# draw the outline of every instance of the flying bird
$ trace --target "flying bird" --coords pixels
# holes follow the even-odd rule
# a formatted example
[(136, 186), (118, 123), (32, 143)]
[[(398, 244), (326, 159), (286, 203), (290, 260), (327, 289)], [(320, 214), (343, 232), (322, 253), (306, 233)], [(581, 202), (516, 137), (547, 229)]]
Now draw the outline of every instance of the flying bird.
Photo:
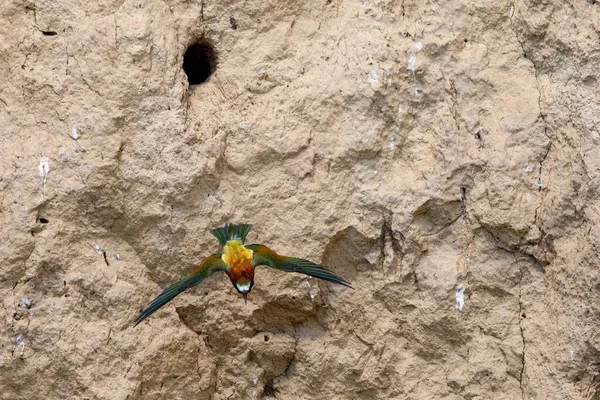
[(253, 288), (255, 267), (262, 265), (287, 272), (297, 272), (351, 288), (351, 284), (320, 265), (304, 259), (282, 256), (262, 244), (253, 244), (245, 245), (246, 236), (254, 225), (248, 224), (227, 224), (222, 228), (212, 229), (211, 234), (215, 236), (223, 248), (223, 252), (219, 254), (214, 254), (205, 259), (194, 271), (168, 287), (150, 303), (148, 307), (137, 317), (134, 327), (182, 292), (198, 284), (214, 273), (220, 271), (227, 273), (234, 287), (243, 297), (246, 304), (247, 296)]

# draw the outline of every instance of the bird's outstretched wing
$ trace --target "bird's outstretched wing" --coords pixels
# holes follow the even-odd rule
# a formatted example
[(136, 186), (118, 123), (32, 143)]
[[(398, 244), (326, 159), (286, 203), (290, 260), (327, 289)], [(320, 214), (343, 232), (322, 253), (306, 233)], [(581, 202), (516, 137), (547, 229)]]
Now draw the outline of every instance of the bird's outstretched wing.
[(217, 271), (229, 272), (229, 266), (222, 261), (220, 253), (210, 256), (198, 267), (191, 273), (180, 280), (172, 284), (168, 287), (150, 303), (148, 307), (139, 315), (135, 321), (135, 326), (146, 319), (153, 313), (182, 292), (200, 283), (207, 277)]
[(245, 247), (253, 251), (253, 259), (252, 263), (254, 267), (264, 265), (287, 272), (296, 272), (322, 279), (327, 281), (345, 286), (352, 289), (351, 283), (347, 281), (321, 266), (313, 262), (304, 259), (281, 256), (276, 253), (272, 250), (263, 245), (257, 244), (245, 245)]

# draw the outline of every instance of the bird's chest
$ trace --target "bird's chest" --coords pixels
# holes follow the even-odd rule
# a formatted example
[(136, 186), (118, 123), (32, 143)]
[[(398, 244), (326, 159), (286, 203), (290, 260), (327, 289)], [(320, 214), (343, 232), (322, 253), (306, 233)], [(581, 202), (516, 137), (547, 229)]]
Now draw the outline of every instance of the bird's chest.
[(240, 242), (236, 241), (229, 241), (224, 247), (224, 252), (222, 256), (223, 261), (230, 266), (231, 270), (236, 270), (243, 269), (252, 268), (252, 263), (253, 251), (244, 247)]

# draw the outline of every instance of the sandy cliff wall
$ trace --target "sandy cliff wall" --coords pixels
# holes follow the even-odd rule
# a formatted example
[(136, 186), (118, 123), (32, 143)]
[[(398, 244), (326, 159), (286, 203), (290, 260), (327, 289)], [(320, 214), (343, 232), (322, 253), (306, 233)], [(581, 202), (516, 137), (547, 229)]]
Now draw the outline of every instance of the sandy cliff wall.
[[(593, 1), (442, 2), (400, 1), (211, 1), (132, 0), (88, 2), (68, 0), (5, 0), (0, 5), (0, 399), (257, 399), (262, 398), (297, 399), (600, 399), (600, 94), (600, 5)], [(224, 275), (214, 275), (133, 330), (132, 321), (152, 297), (219, 247), (208, 230), (228, 221), (255, 223), (249, 241), (266, 243), (280, 252), (321, 261), (354, 284), (353, 291), (296, 275), (260, 269), (247, 307)], [(208, 82), (190, 91), (182, 65), (186, 48), (204, 36), (218, 52), (218, 67)]]

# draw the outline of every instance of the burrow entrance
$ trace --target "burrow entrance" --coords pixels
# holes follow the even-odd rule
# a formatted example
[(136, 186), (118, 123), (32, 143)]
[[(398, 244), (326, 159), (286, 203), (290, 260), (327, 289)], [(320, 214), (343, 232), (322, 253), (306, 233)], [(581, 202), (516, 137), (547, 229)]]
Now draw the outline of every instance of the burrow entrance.
[(202, 40), (189, 46), (184, 55), (183, 68), (188, 78), (189, 86), (198, 85), (206, 82), (216, 69), (217, 61), (216, 53), (211, 43), (205, 40)]

